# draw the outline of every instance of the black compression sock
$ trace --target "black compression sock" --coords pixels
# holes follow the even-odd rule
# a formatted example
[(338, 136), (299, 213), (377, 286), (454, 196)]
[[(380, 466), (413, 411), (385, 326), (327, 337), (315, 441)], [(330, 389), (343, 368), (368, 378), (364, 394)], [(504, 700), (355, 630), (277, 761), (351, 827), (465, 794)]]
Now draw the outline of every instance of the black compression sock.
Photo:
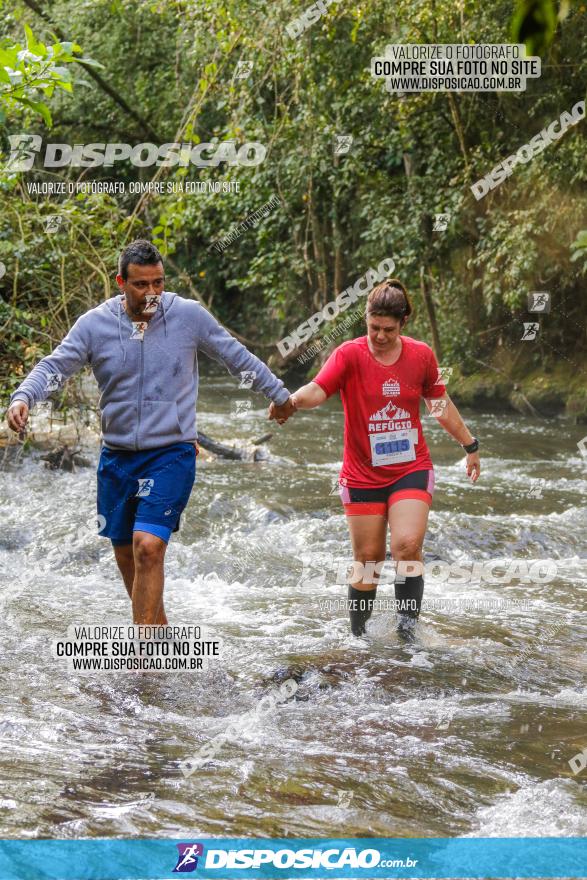
[(394, 585), (395, 591), (395, 597), (399, 605), (397, 609), (399, 614), (415, 619), (419, 616), (423, 596), (424, 586), (424, 581), (422, 575), (402, 578), (397, 577)]
[(352, 635), (359, 636), (365, 634), (365, 624), (371, 615), (376, 594), (377, 588), (369, 590), (359, 590), (350, 585), (348, 587), (349, 613)]

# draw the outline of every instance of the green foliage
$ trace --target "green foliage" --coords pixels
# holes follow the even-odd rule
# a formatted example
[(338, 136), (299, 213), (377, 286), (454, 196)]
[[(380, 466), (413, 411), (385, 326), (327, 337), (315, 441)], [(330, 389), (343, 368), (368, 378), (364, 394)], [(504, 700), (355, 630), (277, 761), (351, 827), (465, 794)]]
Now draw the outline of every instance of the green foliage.
[[(469, 187), (582, 98), (587, 74), (587, 16), (581, 4), (528, 3), (432, 0), (335, 4), (296, 40), (288, 36), (284, 26), (307, 7), (307, 0), (227, 0), (97, 0), (91, 3), (57, 0), (50, 4), (51, 27), (18, 2), (3, 26), (3, 47), (13, 46), (27, 23), (48, 45), (53, 27), (77, 42), (59, 44), (71, 60), (50, 60), (64, 70), (81, 47), (103, 65), (102, 78), (139, 115), (136, 119), (96, 83), (72, 92), (55, 81), (28, 98), (50, 104), (54, 139), (70, 143), (112, 142), (137, 143), (152, 139), (146, 125), (164, 142), (259, 141), (267, 147), (266, 161), (256, 167), (137, 169), (125, 163), (108, 169), (66, 168), (49, 178), (73, 181), (100, 177), (124, 181), (221, 182), (239, 185), (239, 192), (167, 193), (144, 199), (128, 194), (115, 200), (65, 197), (59, 204), (28, 195), (26, 184), (44, 173), (0, 178), (4, 206), (0, 250), (8, 274), (0, 281), (14, 334), (8, 356), (10, 376), (19, 360), (30, 364), (31, 343), (45, 351), (82, 309), (110, 294), (118, 250), (132, 237), (147, 235), (166, 255), (170, 289), (201, 297), (228, 326), (269, 347), (386, 256), (395, 258), (397, 274), (411, 291), (417, 313), (409, 332), (430, 342), (431, 328), (421, 291), (421, 269), (433, 297), (444, 359), (470, 371), (500, 345), (515, 344), (528, 290), (552, 290), (555, 306), (544, 324), (545, 339), (554, 345), (565, 334), (567, 349), (584, 349), (584, 334), (587, 207), (585, 154), (586, 121), (580, 122), (478, 202)], [(370, 73), (371, 57), (383, 54), (388, 43), (505, 43), (513, 31), (515, 41), (525, 42), (531, 53), (547, 54), (539, 80), (528, 80), (526, 92), (390, 94)], [(218, 254), (210, 245), (276, 195), (280, 206)], [(44, 234), (40, 218), (50, 213), (64, 213), (69, 220), (55, 236)], [(354, 137), (348, 154), (334, 155), (335, 135)], [(435, 214), (450, 214), (447, 231), (433, 231)], [(237, 62), (254, 62), (249, 77), (237, 77)], [(3, 134), (22, 130), (21, 119), (9, 119)], [(18, 308), (29, 314), (26, 335)], [(40, 64), (29, 57), (13, 63)], [(357, 324), (346, 335), (361, 333)]]
[(543, 55), (550, 46), (554, 37), (557, 24), (557, 7), (556, 0), (519, 0), (512, 22), (512, 41), (516, 43), (525, 43), (528, 55)]
[(581, 270), (583, 274), (587, 273), (587, 230), (581, 230), (578, 234), (575, 240), (571, 245), (571, 249), (572, 253), (570, 258), (571, 262), (582, 261), (582, 265)]
[(36, 39), (29, 25), (25, 24), (26, 45), (4, 38), (0, 44), (0, 123), (21, 110), (28, 110), (42, 117), (45, 124), (50, 127), (53, 123), (47, 100), (52, 98), (56, 88), (71, 94), (73, 89), (71, 73), (66, 66), (75, 61), (87, 64), (96, 64), (91, 59), (76, 57), (82, 51), (80, 46), (72, 42), (55, 42), (51, 45), (47, 45)]
[[(3, 387), (2, 399), (6, 400), (19, 384), (23, 377), (45, 353), (61, 341), (79, 314), (113, 295), (110, 267), (116, 263), (120, 242), (124, 236), (126, 221), (114, 200), (102, 195), (79, 195), (64, 204), (50, 201), (37, 202), (27, 201), (25, 211), (17, 202), (18, 195), (9, 192), (0, 219), (0, 259), (9, 270), (0, 285), (4, 284), (4, 297), (0, 299), (0, 381)], [(63, 219), (58, 231), (49, 234), (45, 230), (48, 215), (60, 215)]]

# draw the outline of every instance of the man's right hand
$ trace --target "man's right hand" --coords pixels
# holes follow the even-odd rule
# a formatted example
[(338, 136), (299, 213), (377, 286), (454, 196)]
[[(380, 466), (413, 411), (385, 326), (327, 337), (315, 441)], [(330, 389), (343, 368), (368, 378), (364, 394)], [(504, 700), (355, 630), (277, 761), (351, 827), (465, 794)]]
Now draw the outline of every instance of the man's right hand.
[(25, 429), (29, 414), (29, 406), (23, 401), (16, 401), (8, 410), (6, 416), (9, 427), (16, 433), (20, 433)]

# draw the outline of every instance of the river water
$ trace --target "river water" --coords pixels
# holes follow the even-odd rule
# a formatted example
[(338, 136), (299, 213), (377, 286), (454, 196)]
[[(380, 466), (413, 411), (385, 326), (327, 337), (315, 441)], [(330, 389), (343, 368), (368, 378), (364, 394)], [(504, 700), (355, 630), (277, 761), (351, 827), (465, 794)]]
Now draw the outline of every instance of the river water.
[[(0, 815), (2, 837), (186, 837), (546, 836), (587, 834), (587, 769), (574, 773), (569, 761), (587, 746), (586, 508), (587, 464), (577, 446), (587, 429), (561, 420), (544, 421), (514, 415), (464, 414), (483, 444), (483, 474), (476, 487), (467, 482), (458, 448), (432, 418), (424, 422), (436, 469), (437, 487), (425, 549), (427, 562), (551, 561), (549, 582), (489, 583), (473, 570), (472, 578), (428, 578), (425, 595), (438, 603), (423, 613), (413, 644), (398, 640), (392, 610), (376, 610), (365, 640), (350, 636), (346, 611), (323, 603), (346, 597), (346, 587), (335, 584), (336, 562), (351, 559), (345, 521), (335, 489), (342, 443), (342, 413), (338, 399), (313, 412), (299, 413), (275, 433), (268, 447), (280, 462), (248, 463), (201, 459), (189, 507), (167, 553), (166, 607), (170, 622), (202, 624), (223, 641), (220, 658), (204, 673), (72, 675), (49, 647), (73, 623), (129, 623), (131, 609), (106, 539), (78, 535), (95, 511), (95, 468), (83, 468), (72, 474), (44, 470), (38, 459), (27, 458), (1, 472), (0, 564), (2, 572)], [(236, 389), (231, 377), (217, 376), (202, 381), (198, 427), (216, 439), (249, 441), (269, 430), (263, 398)], [(232, 731), (211, 762), (186, 779), (178, 764), (230, 727)], [(260, 698), (292, 676), (299, 686), (294, 697), (263, 713), (255, 711)], [(392, 583), (380, 587), (379, 597), (392, 599)], [(254, 403), (236, 414), (236, 400)], [(95, 465), (97, 445), (87, 453)]]

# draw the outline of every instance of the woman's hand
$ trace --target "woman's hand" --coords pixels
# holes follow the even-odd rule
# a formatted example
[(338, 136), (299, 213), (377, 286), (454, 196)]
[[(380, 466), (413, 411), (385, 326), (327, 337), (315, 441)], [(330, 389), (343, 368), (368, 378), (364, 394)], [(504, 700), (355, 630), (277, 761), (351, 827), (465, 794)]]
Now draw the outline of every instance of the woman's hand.
[(466, 456), (466, 467), (468, 478), (469, 476), (474, 484), (478, 480), (481, 470), (479, 452), (474, 453), (468, 453)]
[(310, 409), (318, 406), (327, 399), (328, 394), (316, 383), (312, 381), (300, 388), (281, 406), (277, 406), (272, 402), (269, 408), (268, 419), (275, 419), (279, 424), (283, 424), (297, 409)]
[(268, 418), (269, 420), (274, 419), (281, 425), (283, 425), (291, 415), (295, 412), (297, 407), (291, 396), (282, 405), (277, 405), (273, 402), (270, 403)]

